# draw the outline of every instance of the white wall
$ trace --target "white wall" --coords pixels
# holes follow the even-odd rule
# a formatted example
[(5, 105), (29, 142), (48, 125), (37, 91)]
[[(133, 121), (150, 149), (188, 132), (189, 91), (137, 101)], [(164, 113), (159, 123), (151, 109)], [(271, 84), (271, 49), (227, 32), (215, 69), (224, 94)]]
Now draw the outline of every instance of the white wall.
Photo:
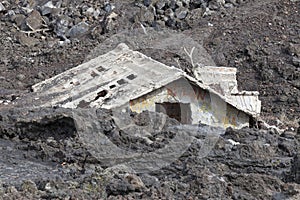
[(207, 91), (193, 85), (187, 80), (182, 78), (160, 89), (154, 91), (135, 100), (131, 100), (130, 105), (131, 110), (137, 112), (141, 112), (145, 110), (155, 111), (155, 103), (171, 102), (186, 103), (190, 103), (192, 114), (192, 123), (196, 124), (201, 121), (201, 123), (207, 124), (215, 126), (227, 127), (231, 126), (236, 128), (240, 128), (249, 125), (249, 116), (243, 112), (236, 109), (228, 104), (216, 95), (211, 94)]

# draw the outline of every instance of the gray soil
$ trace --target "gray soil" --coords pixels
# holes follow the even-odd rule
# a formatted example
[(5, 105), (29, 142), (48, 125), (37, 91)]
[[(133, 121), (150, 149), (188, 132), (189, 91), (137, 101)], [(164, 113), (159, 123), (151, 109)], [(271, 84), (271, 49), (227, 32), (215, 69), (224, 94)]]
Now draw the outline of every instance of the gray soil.
[[(0, 149), (1, 153), (0, 166), (0, 199), (279, 199), (300, 199), (300, 164), (299, 143), (300, 127), (297, 131), (300, 112), (300, 2), (296, 0), (169, 0), (84, 1), (53, 0), (51, 4), (45, 0), (17, 1), (0, 1)], [(201, 125), (193, 135), (191, 143), (180, 156), (167, 165), (158, 169), (145, 171), (134, 170), (126, 156), (122, 159), (105, 157), (112, 152), (102, 152), (97, 142), (107, 138), (107, 145), (112, 151), (122, 149), (129, 158), (139, 160), (135, 155), (153, 155), (172, 143), (182, 131), (178, 122), (172, 119), (168, 119), (163, 129), (143, 135), (141, 131), (149, 125), (149, 116), (158, 121), (162, 120), (160, 115), (153, 113), (132, 114), (127, 118), (134, 121), (137, 129), (125, 131), (119, 129), (109, 110), (71, 110), (59, 108), (32, 109), (25, 106), (14, 107), (11, 103), (17, 99), (32, 95), (29, 88), (34, 84), (78, 65), (87, 60), (111, 49), (119, 42), (126, 42), (133, 48), (161, 62), (179, 67), (190, 73), (191, 61), (179, 50), (180, 40), (189, 49), (197, 45), (200, 64), (234, 67), (238, 68), (238, 82), (241, 88), (247, 90), (259, 90), (262, 103), (262, 118), (269, 123), (285, 130), (282, 134), (273, 128), (253, 128), (218, 130)], [(97, 126), (86, 132), (77, 123), (92, 112)], [(221, 134), (206, 157), (200, 156), (212, 131)], [(188, 133), (196, 127), (181, 127)]]

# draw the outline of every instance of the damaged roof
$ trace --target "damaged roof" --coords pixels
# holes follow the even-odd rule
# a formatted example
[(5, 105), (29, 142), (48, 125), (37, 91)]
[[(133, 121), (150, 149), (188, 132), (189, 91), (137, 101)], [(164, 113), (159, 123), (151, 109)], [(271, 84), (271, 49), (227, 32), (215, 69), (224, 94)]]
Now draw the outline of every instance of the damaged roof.
[(121, 43), (113, 50), (107, 53), (60, 74), (54, 77), (37, 84), (32, 87), (33, 91), (52, 98), (44, 102), (42, 106), (50, 106), (59, 105), (63, 107), (74, 108), (87, 106), (92, 107), (111, 108), (118, 107), (129, 102), (129, 101), (145, 95), (170, 83), (181, 78), (185, 78), (202, 88), (218, 96), (228, 103), (250, 115), (257, 115), (260, 111), (260, 102), (258, 99), (258, 93), (237, 93), (233, 95), (225, 96), (216, 91), (205, 84), (201, 83), (178, 68), (168, 66), (150, 58), (139, 52), (131, 50), (126, 44)]

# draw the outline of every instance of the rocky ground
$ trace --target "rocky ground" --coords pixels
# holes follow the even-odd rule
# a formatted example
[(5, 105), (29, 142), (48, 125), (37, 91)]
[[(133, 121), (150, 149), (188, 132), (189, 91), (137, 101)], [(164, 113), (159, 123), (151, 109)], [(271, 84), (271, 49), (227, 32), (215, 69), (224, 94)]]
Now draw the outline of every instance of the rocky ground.
[[(82, 0), (78, 1), (60, 0), (9, 0), (0, 2), (0, 81), (0, 142), (2, 158), (0, 162), (0, 196), (4, 199), (98, 199), (234, 199), (299, 199), (299, 171), (300, 162), (298, 149), (299, 145), (297, 131), (300, 109), (300, 23), (300, 2), (296, 0), (147, 0), (105, 1)], [(41, 110), (11, 107), (10, 102), (29, 93), (31, 85), (76, 66), (85, 60), (111, 48), (119, 41), (127, 41), (136, 49), (164, 63), (180, 67), (188, 72), (192, 62), (175, 48), (166, 47), (167, 40), (180, 46), (181, 38), (190, 38), (188, 47), (192, 48), (195, 43), (204, 48), (201, 55), (210, 55), (212, 59), (199, 60), (200, 64), (213, 64), (238, 68), (238, 82), (242, 89), (259, 91), (262, 102), (262, 118), (270, 124), (286, 130), (280, 134), (275, 128), (261, 130), (253, 128), (238, 130), (227, 129), (222, 132), (214, 147), (205, 158), (201, 157), (201, 150), (207, 140), (207, 129), (201, 129), (194, 135), (192, 143), (172, 164), (153, 171), (141, 172), (135, 170), (122, 162), (110, 165), (99, 156), (95, 145), (87, 143), (87, 137), (77, 125), (74, 111), (50, 108)], [(96, 115), (99, 122), (96, 138), (106, 137), (117, 147), (130, 151), (134, 156), (136, 152), (155, 152), (170, 144), (181, 131), (165, 129), (144, 136), (125, 133), (118, 129), (111, 117), (110, 111), (98, 110)], [(132, 116), (138, 126), (145, 127), (145, 116)], [(177, 122), (169, 119), (167, 126), (178, 126)], [(178, 35), (170, 41), (166, 35)], [(79, 111), (83, 116), (85, 111)]]
[[(260, 130), (247, 128), (240, 130), (227, 129), (220, 132), (213, 149), (209, 151), (207, 156), (203, 157), (203, 148), (206, 144), (209, 131), (221, 131), (219, 130), (204, 126), (194, 133), (194, 138), (184, 152), (169, 165), (149, 171), (141, 171), (123, 162), (117, 160), (118, 154), (109, 160), (104, 156), (111, 152), (99, 151), (99, 143), (94, 141), (102, 141), (105, 136), (115, 145), (122, 149), (130, 150), (133, 154), (137, 152), (149, 153), (170, 144), (176, 134), (179, 134), (179, 129), (164, 129), (159, 132), (153, 131), (146, 138), (135, 134), (118, 129), (108, 110), (96, 110), (96, 115), (100, 124), (99, 128), (93, 130), (95, 134), (89, 135), (80, 131), (75, 115), (85, 117), (89, 110), (45, 109), (28, 109), (21, 108), (13, 110), (7, 109), (2, 110), (0, 127), (1, 135), (0, 141), (2, 158), (1, 163), (1, 180), (2, 184), (0, 191), (3, 199), (34, 199), (38, 198), (55, 199), (214, 199), (298, 199), (300, 190), (299, 167), (299, 136), (291, 132), (286, 132), (280, 135), (272, 130)], [(143, 113), (137, 116), (133, 115), (135, 124), (145, 128), (149, 122), (149, 113)], [(180, 125), (175, 120), (169, 119), (165, 127)], [(181, 148), (182, 143), (178, 143), (175, 148)], [(161, 116), (155, 114), (155, 119), (159, 120)], [(183, 129), (188, 132), (192, 131), (185, 126)], [(150, 162), (157, 162), (157, 160), (150, 158)]]

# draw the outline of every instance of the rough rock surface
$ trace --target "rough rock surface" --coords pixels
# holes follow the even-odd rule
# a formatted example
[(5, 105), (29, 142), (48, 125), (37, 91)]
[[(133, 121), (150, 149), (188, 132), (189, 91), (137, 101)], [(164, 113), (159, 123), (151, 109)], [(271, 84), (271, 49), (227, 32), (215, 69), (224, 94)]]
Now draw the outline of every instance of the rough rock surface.
[[(1, 151), (0, 168), (0, 198), (6, 199), (168, 199), (300, 199), (300, 164), (299, 153), (300, 129), (299, 124), (300, 102), (299, 61), (300, 57), (299, 18), (300, 2), (296, 0), (128, 0), (121, 1), (105, 0), (72, 1), (66, 0), (18, 0), (0, 1), (0, 147)], [(119, 164), (111, 165), (98, 155), (98, 146), (93, 142), (87, 142), (91, 136), (84, 134), (78, 125), (76, 111), (57, 108), (33, 109), (25, 106), (16, 108), (13, 103), (25, 96), (31, 95), (29, 86), (60, 73), (83, 62), (110, 48), (114, 48), (118, 40), (129, 43), (135, 49), (164, 63), (181, 68), (189, 73), (193, 67), (191, 59), (180, 48), (184, 42), (187, 51), (191, 50), (196, 41), (198, 45), (194, 55), (205, 55), (204, 59), (195, 58), (202, 64), (234, 67), (238, 68), (238, 81), (241, 89), (258, 90), (263, 104), (262, 119), (274, 126), (257, 129), (227, 130), (222, 133), (207, 156), (203, 157), (201, 153), (207, 137), (206, 128), (200, 128), (189, 147), (169, 165), (150, 172), (137, 172), (121, 160), (109, 160)], [(98, 110), (94, 116), (97, 120), (97, 131), (102, 134), (95, 137), (107, 138), (107, 144), (122, 149), (135, 155), (144, 155), (161, 150), (170, 144), (181, 133), (180, 129), (163, 130), (145, 133), (141, 131), (148, 125), (150, 115), (159, 121), (160, 115), (145, 113), (138, 115), (132, 114), (131, 118), (139, 128), (124, 132), (115, 123), (109, 110)], [(178, 126), (178, 122), (169, 119), (167, 126)], [(279, 134), (277, 127), (285, 130)], [(89, 111), (80, 110), (81, 114)]]
[[(228, 129), (221, 134), (212, 150), (206, 157), (202, 158), (199, 154), (207, 133), (202, 129), (185, 152), (172, 163), (160, 169), (143, 173), (139, 173), (125, 163), (109, 166), (103, 162), (103, 157), (98, 157), (96, 150), (99, 144), (86, 143), (83, 137), (89, 137), (81, 132), (77, 122), (79, 114), (89, 113), (90, 110), (74, 110), (46, 108), (42, 109), (27, 109), (22, 108), (11, 110), (2, 108), (0, 126), (0, 141), (2, 158), (0, 162), (1, 168), (2, 196), (8, 198), (24, 196), (28, 198), (101, 198), (116, 199), (120, 197), (133, 198), (166, 198), (185, 199), (189, 198), (236, 199), (254, 199), (258, 198), (267, 199), (297, 198), (299, 191), (299, 159), (298, 154), (299, 142), (293, 134), (276, 135), (270, 130), (245, 129), (239, 130)], [(113, 119), (110, 110), (95, 110), (97, 118), (102, 125), (94, 130), (100, 134), (105, 135), (118, 147), (136, 152), (141, 150), (145, 153), (158, 150), (169, 144), (179, 132), (164, 130), (160, 132), (153, 132), (146, 137), (153, 142), (148, 143), (143, 135), (135, 134), (128, 135), (118, 128)], [(147, 126), (149, 113), (145, 112), (141, 114), (132, 116), (137, 126)], [(178, 126), (178, 122), (169, 118), (165, 126)], [(156, 115), (158, 119), (162, 116)]]

